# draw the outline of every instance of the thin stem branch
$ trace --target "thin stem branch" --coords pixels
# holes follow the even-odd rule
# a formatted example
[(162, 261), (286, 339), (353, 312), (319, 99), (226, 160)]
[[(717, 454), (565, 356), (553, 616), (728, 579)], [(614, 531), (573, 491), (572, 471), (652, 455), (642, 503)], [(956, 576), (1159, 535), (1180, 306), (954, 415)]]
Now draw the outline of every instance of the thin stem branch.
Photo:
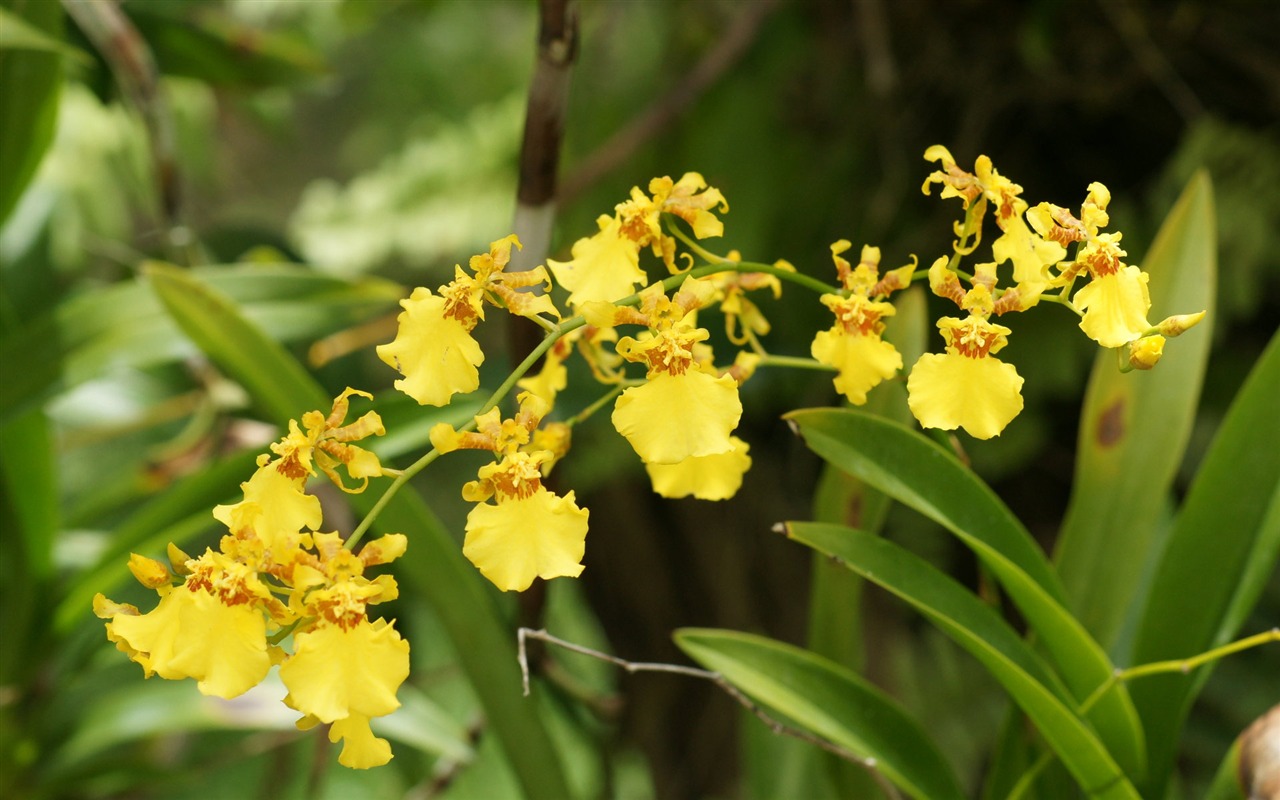
[[(676, 288), (688, 277), (698, 278), (722, 272), (767, 273), (822, 293), (832, 293), (840, 290), (809, 277), (771, 265), (748, 262), (723, 262), (705, 265), (667, 278), (661, 282), (664, 293)], [(484, 414), (502, 402), (516, 384), (561, 337), (586, 325), (585, 319), (580, 315), (553, 325), (544, 338), (504, 380), (502, 384), (490, 395), (478, 413)], [(357, 544), (383, 509), (408, 481), (439, 457), (440, 453), (433, 448), (399, 474), (348, 538), (346, 544), (349, 549)], [(635, 306), (641, 301), (641, 293), (635, 293), (612, 304), (616, 306)], [(462, 431), (474, 430), (475, 424), (474, 419), (457, 430)]]
[(561, 639), (550, 634), (545, 630), (522, 627), (517, 630), (518, 650), (517, 656), (521, 671), (524, 696), (530, 695), (530, 676), (527, 652), (527, 641), (534, 640), (547, 643), (612, 664), (631, 674), (642, 672), (654, 672), (686, 676), (706, 680), (716, 685), (740, 705), (752, 713), (776, 734), (789, 736), (805, 742), (867, 769), (888, 797), (897, 798), (901, 796), (896, 789), (878, 769), (876, 759), (860, 756), (808, 732), (785, 724), (770, 715), (719, 673), (687, 666), (652, 662), (633, 662)]

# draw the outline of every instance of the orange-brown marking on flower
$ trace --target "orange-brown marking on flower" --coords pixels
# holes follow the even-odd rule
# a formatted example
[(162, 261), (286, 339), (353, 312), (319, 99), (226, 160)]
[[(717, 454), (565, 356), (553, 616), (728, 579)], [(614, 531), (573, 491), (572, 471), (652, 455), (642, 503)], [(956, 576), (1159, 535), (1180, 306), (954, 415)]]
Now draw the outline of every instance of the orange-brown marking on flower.
[(1089, 254), (1086, 260), (1085, 265), (1094, 277), (1098, 278), (1118, 272), (1121, 265), (1119, 257), (1111, 250), (1103, 248)]

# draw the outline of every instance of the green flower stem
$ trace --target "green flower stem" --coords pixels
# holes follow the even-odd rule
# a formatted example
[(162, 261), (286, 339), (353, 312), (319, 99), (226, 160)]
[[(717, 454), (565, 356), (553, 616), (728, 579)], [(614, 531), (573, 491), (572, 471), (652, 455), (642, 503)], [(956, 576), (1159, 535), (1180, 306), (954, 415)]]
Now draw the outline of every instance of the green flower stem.
[[(434, 447), (421, 458), (409, 467), (404, 469), (387, 488), (365, 517), (343, 544), (349, 550), (353, 550), (381, 511), (390, 501), (403, 485), (442, 454)], [(474, 420), (463, 426), (462, 430), (470, 430), (476, 426)]]
[(571, 428), (588, 419), (606, 405), (612, 401), (628, 387), (625, 382), (613, 387), (605, 394), (568, 420), (566, 424)]
[(1154, 662), (1119, 671), (1116, 678), (1124, 681), (1156, 674), (1179, 672), (1185, 674), (1203, 665), (1227, 656), (1265, 644), (1280, 642), (1280, 628), (1273, 628), (1267, 631), (1233, 642), (1186, 659)]
[(835, 367), (820, 363), (812, 358), (770, 355), (762, 355), (758, 367), (778, 367), (828, 371), (836, 371)]
[[(664, 293), (676, 288), (688, 277), (698, 278), (723, 272), (754, 273), (767, 273), (822, 293), (839, 293), (839, 289), (807, 276), (771, 265), (748, 262), (717, 261), (664, 279), (661, 283)], [(478, 415), (482, 415), (500, 404), (512, 390), (516, 384), (551, 347), (563, 336), (586, 325), (585, 319), (580, 315), (550, 326), (547, 335), (508, 376), (483, 405)], [(415, 462), (401, 471), (345, 542), (348, 549), (355, 547), (382, 510), (406, 483), (442, 454), (433, 448)], [(635, 293), (614, 303), (615, 306), (635, 306), (641, 302), (641, 293)], [(474, 430), (476, 426), (474, 419), (459, 428), (459, 432)], [(697, 249), (712, 261), (721, 257)]]
[[(1205, 652), (1189, 658), (1154, 662), (1116, 671), (1108, 680), (1104, 682), (1080, 705), (1078, 712), (1082, 718), (1116, 683), (1156, 674), (1175, 673), (1186, 674), (1199, 667), (1227, 656), (1268, 643), (1280, 642), (1280, 627), (1269, 630)], [(1037, 777), (1055, 757), (1051, 750), (1042, 753), (1021, 777), (1005, 800), (1019, 800), (1026, 795)]]

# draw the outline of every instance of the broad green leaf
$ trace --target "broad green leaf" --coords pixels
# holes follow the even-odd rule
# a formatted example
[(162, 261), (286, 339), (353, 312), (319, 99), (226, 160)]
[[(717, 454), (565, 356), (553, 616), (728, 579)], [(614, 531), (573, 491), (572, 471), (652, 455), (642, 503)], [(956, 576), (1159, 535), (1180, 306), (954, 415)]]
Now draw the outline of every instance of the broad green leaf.
[(959, 784), (946, 761), (921, 727), (887, 695), (852, 672), (816, 654), (767, 638), (733, 631), (687, 628), (675, 632), (676, 644), (703, 667), (717, 672), (756, 702), (817, 735), (861, 757), (875, 758), (877, 770), (909, 796), (934, 800), (964, 797)]
[(216, 86), (259, 87), (294, 83), (323, 74), (324, 66), (321, 55), (302, 39), (289, 33), (259, 29), (246, 24), (221, 9), (207, 5), (198, 9), (190, 4), (156, 3), (141, 4), (131, 3), (126, 8), (138, 30), (153, 51), (159, 68), (164, 74), (191, 77)]
[[(1105, 652), (1063, 605), (1062, 590), (1048, 560), (1021, 524), (986, 485), (951, 454), (919, 434), (900, 425), (849, 409), (814, 409), (793, 412), (786, 417), (797, 425), (808, 446), (818, 455), (941, 524), (974, 551), (1006, 591), (1050, 654), (1073, 698), (1080, 703), (1111, 678), (1114, 669)], [(1141, 774), (1146, 767), (1143, 733), (1125, 687), (1117, 684), (1107, 691), (1088, 715), (1114, 757), (1131, 774)]]
[[(1280, 427), (1276, 420), (1280, 383), (1280, 337), (1274, 337), (1236, 397), (1187, 494), (1153, 578), (1136, 633), (1131, 659), (1133, 664), (1190, 657), (1233, 639), (1275, 569), (1280, 552)], [(1130, 690), (1151, 739), (1152, 790), (1158, 790), (1171, 768), (1183, 720), (1212, 667), (1208, 665), (1188, 675), (1157, 675), (1136, 680)]]
[(1138, 798), (1135, 790), (1098, 737), (1069, 705), (1071, 701), (1050, 670), (995, 610), (924, 560), (888, 540), (863, 531), (821, 523), (787, 523), (787, 536), (811, 547), (909, 602), (985, 665), (1031, 719), (1079, 783), (1091, 796)]
[[(330, 404), (326, 394), (303, 367), (276, 341), (265, 336), (261, 329), (246, 318), (229, 297), (213, 289), (185, 270), (172, 266), (153, 262), (144, 266), (143, 273), (180, 328), (201, 350), (243, 385), (258, 404), (274, 417), (291, 418), (314, 408), (324, 409)], [(295, 403), (304, 396), (307, 400), (301, 407)]]
[[(61, 55), (49, 51), (0, 48), (0, 143), (0, 224), (7, 218), (33, 175), (53, 136), (63, 72)], [(46, 0), (5, 0), (0, 6), (7, 14), (22, 19), (28, 27), (54, 40), (62, 38), (63, 12), (59, 3)]]
[[(89, 292), (65, 300), (54, 313), (23, 326), (0, 341), (0, 362), (6, 365), (6, 380), (0, 383), (0, 421), (40, 400), (49, 390), (70, 388), (111, 369), (152, 366), (194, 354), (192, 343), (180, 333), (148, 284), (140, 279)], [(286, 342), (311, 339), (362, 321), (393, 306), (404, 291), (396, 284), (374, 279), (352, 282), (315, 273), (303, 267), (288, 265), (242, 265), (193, 269), (189, 274), (232, 299), (247, 317), (276, 340)]]
[(24, 49), (50, 52), (85, 63), (92, 61), (88, 54), (48, 34), (42, 30), (28, 23), (22, 17), (0, 5), (0, 49)]
[(54, 454), (54, 438), (48, 419), (42, 410), (35, 409), (0, 427), (0, 453), (4, 454), (0, 468), (0, 480), (16, 518), (17, 530), (6, 531), (21, 542), (21, 569), (27, 579), (42, 580), (51, 575), (53, 543), (59, 524), (59, 491)]
[[(1157, 540), (1156, 534), (1191, 432), (1211, 342), (1212, 315), (1194, 329), (1167, 343), (1162, 360), (1150, 372), (1119, 373), (1115, 352), (1103, 349), (1095, 360), (1082, 412), (1072, 493), (1054, 558), (1072, 609), (1103, 646), (1112, 647), (1127, 616), (1132, 616), (1134, 597)], [(1151, 321), (1155, 323), (1169, 315), (1212, 310), (1215, 304), (1216, 242), (1213, 194), (1208, 175), (1202, 172), (1193, 178), (1168, 216), (1141, 266), (1150, 275)]]
[[(401, 490), (382, 511), (371, 532), (404, 532), (409, 538), (409, 554), (395, 563), (395, 574), (408, 589), (428, 600), (455, 644), (459, 659), (484, 708), (490, 729), (500, 742), (528, 798), (558, 799), (570, 796), (561, 763), (534, 705), (522, 697), (514, 634), (499, 612), (489, 585), (462, 555), (459, 546), (417, 494)], [(148, 272), (179, 325), (217, 365), (242, 382), (274, 420), (282, 424), (308, 410), (330, 405), (324, 389), (264, 331), (245, 317), (227, 297), (187, 273), (172, 267), (155, 266)], [(354, 506), (366, 514), (377, 500), (378, 486), (351, 498)]]

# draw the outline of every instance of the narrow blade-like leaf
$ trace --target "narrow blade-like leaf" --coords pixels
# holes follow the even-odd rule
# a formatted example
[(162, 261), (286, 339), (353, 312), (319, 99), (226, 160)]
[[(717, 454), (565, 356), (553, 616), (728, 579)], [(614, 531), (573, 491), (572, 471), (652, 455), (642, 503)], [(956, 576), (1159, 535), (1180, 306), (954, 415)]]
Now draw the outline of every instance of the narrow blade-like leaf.
[[(1100, 646), (1064, 607), (1062, 590), (1051, 565), (1034, 540), (990, 488), (946, 450), (903, 426), (850, 409), (811, 409), (788, 414), (813, 452), (944, 526), (975, 552), (1004, 588), (1047, 649), (1076, 702), (1084, 700), (1112, 677), (1115, 669)], [(1118, 684), (1111, 687), (1088, 715), (1119, 764), (1130, 774), (1141, 774), (1145, 768), (1145, 748), (1142, 730), (1125, 687)]]
[(894, 543), (864, 531), (821, 523), (788, 523), (786, 532), (788, 537), (814, 548), (910, 603), (937, 624), (940, 629), (982, 662), (1038, 727), (1041, 734), (1090, 796), (1138, 798), (1138, 794), (1104, 745), (1069, 705), (1069, 697), (1037, 655), (991, 607), (927, 562)]
[[(1211, 340), (1212, 317), (1168, 344), (1161, 362), (1150, 372), (1119, 373), (1114, 351), (1102, 350), (1095, 360), (1082, 411), (1072, 494), (1054, 556), (1072, 608), (1103, 646), (1112, 647), (1128, 615), (1142, 578), (1194, 420)], [(1192, 313), (1213, 308), (1216, 276), (1216, 238), (1212, 189), (1207, 173), (1195, 175), (1169, 214), (1141, 266), (1150, 275), (1151, 321), (1177, 313)]]
[[(1276, 404), (1280, 394), (1280, 337), (1275, 335), (1232, 405), (1188, 493), (1155, 573), (1135, 637), (1132, 658), (1134, 664), (1189, 657), (1230, 641), (1236, 635), (1269, 578), (1273, 575), (1280, 552), (1280, 427), (1276, 421)], [(1157, 796), (1172, 764), (1183, 720), (1212, 667), (1206, 666), (1188, 675), (1166, 674), (1139, 679), (1131, 690), (1151, 741), (1153, 796)]]
[(812, 652), (760, 636), (731, 631), (689, 628), (676, 631), (675, 642), (694, 660), (721, 675), (755, 701), (825, 739), (861, 757), (875, 759), (877, 769), (909, 796), (931, 800), (945, 800), (964, 797), (957, 780), (938, 750), (920, 726), (888, 696), (852, 672)]

